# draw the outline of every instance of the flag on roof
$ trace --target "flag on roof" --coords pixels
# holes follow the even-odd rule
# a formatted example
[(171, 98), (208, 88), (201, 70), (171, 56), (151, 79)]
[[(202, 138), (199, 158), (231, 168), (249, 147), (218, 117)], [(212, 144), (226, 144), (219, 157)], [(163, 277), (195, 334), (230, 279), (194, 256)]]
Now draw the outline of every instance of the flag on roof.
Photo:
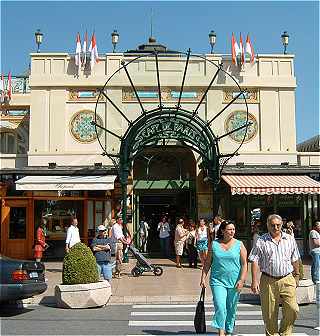
[(83, 57), (83, 61), (82, 63), (84, 67), (86, 65), (87, 57), (87, 53), (88, 39), (87, 30), (85, 33), (83, 44), (82, 51), (84, 56)]
[(243, 65), (245, 63), (245, 59), (244, 46), (242, 39), (242, 36), (240, 32), (240, 49), (241, 63), (239, 63)]
[(80, 35), (78, 31), (77, 36), (76, 44), (75, 59), (75, 63), (78, 69), (78, 76), (80, 72), (81, 62), (81, 44)]
[(4, 101), (5, 95), (5, 91), (4, 78), (3, 74), (1, 74), (0, 87), (1, 94), (0, 97), (0, 103), (3, 103)]
[(245, 47), (246, 55), (247, 53), (250, 57), (250, 63), (253, 63), (254, 61), (255, 56), (253, 47), (250, 39), (249, 34), (247, 35), (246, 44), (246, 49)]
[(91, 70), (93, 69), (95, 64), (99, 62), (99, 58), (98, 53), (96, 40), (95, 33), (93, 33), (91, 40), (91, 42), (89, 47), (89, 51), (91, 54), (90, 62)]
[(9, 72), (8, 77), (7, 89), (7, 93), (9, 100), (11, 100), (12, 92), (12, 79), (11, 72)]
[(240, 54), (241, 56), (241, 51), (234, 35), (234, 33), (232, 33), (232, 63), (236, 65), (238, 64), (238, 59), (237, 59)]

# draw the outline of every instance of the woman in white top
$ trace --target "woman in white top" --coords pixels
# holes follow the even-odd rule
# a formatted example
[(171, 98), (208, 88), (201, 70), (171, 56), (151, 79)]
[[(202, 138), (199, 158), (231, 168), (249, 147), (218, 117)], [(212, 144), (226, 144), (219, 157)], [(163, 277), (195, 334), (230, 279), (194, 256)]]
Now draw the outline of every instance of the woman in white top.
[(315, 222), (312, 229), (309, 234), (309, 245), (310, 253), (312, 257), (312, 262), (311, 273), (312, 281), (315, 283), (320, 281), (320, 222), (318, 221), (316, 222)]
[(169, 252), (170, 246), (170, 226), (165, 216), (164, 215), (158, 225), (157, 229), (159, 232), (160, 244), (162, 253), (166, 258), (170, 256), (169, 255), (170, 251)]
[(204, 264), (207, 256), (208, 250), (208, 237), (209, 231), (203, 218), (201, 218), (199, 222), (199, 225), (196, 231), (196, 244), (202, 266), (202, 268)]

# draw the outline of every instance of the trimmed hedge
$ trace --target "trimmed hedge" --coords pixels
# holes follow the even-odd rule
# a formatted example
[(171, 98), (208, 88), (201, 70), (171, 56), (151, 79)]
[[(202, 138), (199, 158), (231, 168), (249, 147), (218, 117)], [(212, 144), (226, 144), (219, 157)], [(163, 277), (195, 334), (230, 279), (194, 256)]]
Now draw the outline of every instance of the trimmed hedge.
[(62, 281), (64, 285), (84, 284), (89, 283), (94, 283), (99, 281), (99, 277), (97, 267), (96, 260), (92, 252), (89, 247), (84, 244), (80, 242), (71, 247), (69, 251), (65, 256), (63, 260), (63, 264)]

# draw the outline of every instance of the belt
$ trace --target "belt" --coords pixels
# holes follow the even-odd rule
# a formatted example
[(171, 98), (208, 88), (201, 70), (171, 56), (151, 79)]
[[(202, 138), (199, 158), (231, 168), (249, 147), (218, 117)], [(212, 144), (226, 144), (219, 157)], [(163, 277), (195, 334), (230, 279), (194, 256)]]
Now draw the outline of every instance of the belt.
[(262, 272), (262, 274), (273, 279), (274, 279), (278, 280), (286, 277), (290, 274), (292, 273), (285, 274), (287, 275), (279, 276), (275, 276), (268, 274), (264, 272)]

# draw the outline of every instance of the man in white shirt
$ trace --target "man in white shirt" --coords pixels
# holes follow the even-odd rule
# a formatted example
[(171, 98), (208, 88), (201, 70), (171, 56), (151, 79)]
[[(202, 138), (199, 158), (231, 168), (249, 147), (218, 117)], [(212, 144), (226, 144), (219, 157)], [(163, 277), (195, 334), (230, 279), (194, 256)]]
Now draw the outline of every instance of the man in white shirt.
[(318, 221), (316, 222), (315, 222), (312, 229), (309, 234), (309, 250), (312, 257), (312, 262), (311, 273), (312, 281), (315, 283), (320, 281), (320, 222)]
[[(253, 248), (248, 258), (252, 265), (251, 269), (252, 279), (251, 289), (256, 294), (260, 293), (261, 306), (265, 327), (266, 335), (292, 335), (293, 326), (298, 314), (299, 310), (296, 298), (296, 290), (299, 280), (299, 263), (298, 261), (300, 257), (297, 245), (294, 238), (290, 235), (282, 231), (282, 218), (275, 214), (271, 214), (267, 219), (267, 224), (268, 232), (260, 237)], [(280, 297), (282, 300), (282, 319), (280, 323), (280, 330), (278, 324), (278, 316)], [(258, 277), (258, 271), (262, 273), (259, 284)]]
[(123, 222), (122, 218), (118, 218), (116, 223), (112, 226), (112, 237), (116, 243), (116, 250), (115, 254), (116, 258), (116, 267), (115, 276), (118, 278), (122, 277), (121, 276), (122, 263), (123, 255), (123, 244), (124, 244), (128, 243), (123, 233)]
[(80, 238), (78, 226), (78, 222), (76, 218), (73, 218), (71, 224), (68, 229), (67, 231), (66, 244), (65, 249), (67, 253), (68, 253), (71, 247), (77, 243), (81, 242)]

